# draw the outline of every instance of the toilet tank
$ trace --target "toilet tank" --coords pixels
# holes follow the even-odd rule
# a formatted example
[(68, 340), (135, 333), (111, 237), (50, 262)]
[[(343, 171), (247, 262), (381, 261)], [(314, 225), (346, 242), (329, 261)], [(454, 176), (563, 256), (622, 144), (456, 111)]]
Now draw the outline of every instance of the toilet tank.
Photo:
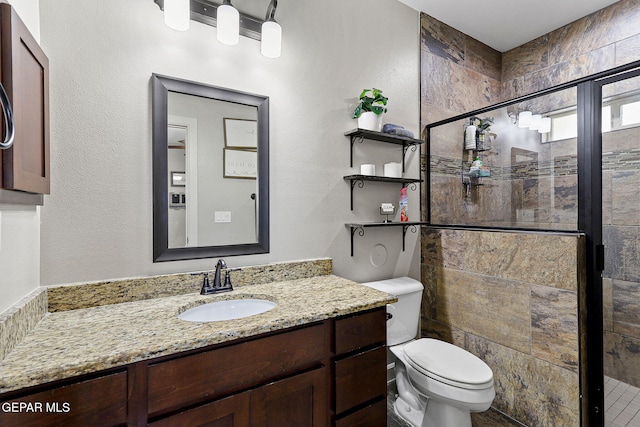
[(398, 302), (387, 305), (387, 313), (391, 314), (391, 318), (387, 320), (387, 346), (395, 345), (409, 341), (417, 337), (420, 315), (420, 309), (423, 289), (424, 287), (422, 283), (414, 279), (407, 277), (401, 277), (399, 278), (363, 283), (364, 285), (393, 295), (398, 298)]

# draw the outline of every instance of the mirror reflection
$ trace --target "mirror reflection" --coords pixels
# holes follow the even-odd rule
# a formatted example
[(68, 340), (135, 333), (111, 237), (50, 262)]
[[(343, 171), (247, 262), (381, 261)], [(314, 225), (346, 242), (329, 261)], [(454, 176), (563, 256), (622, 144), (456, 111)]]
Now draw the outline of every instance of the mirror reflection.
[[(253, 243), (257, 243), (256, 185), (257, 171), (257, 107), (237, 104), (169, 91), (168, 100), (168, 170), (170, 174), (168, 218), (169, 236), (169, 248), (192, 246), (214, 246)], [(184, 181), (176, 181), (176, 177), (184, 176)]]
[(268, 252), (268, 98), (155, 75), (153, 79), (154, 93), (153, 108), (154, 136), (154, 259), (158, 261)]

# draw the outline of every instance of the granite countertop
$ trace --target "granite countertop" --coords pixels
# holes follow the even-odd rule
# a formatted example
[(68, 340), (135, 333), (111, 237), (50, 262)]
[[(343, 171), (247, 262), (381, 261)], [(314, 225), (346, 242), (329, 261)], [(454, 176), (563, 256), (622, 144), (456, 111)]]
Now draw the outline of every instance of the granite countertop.
[[(207, 296), (190, 294), (101, 306), (47, 314), (42, 320), (0, 363), (0, 393), (103, 370), (139, 361), (199, 348), (232, 340), (287, 328), (382, 306), (397, 299), (393, 296), (333, 275), (326, 275), (295, 280), (243, 286), (231, 292)], [(203, 303), (235, 298), (256, 298), (269, 300), (279, 304), (273, 310), (250, 317), (220, 322), (199, 323), (180, 320), (176, 316), (184, 310)]]

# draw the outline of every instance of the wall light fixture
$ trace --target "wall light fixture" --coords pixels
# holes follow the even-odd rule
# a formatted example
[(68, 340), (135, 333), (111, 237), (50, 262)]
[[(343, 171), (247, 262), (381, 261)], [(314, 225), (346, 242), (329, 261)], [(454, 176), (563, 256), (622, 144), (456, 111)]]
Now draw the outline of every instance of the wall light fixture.
[(534, 114), (533, 116), (532, 114), (531, 121), (529, 126), (529, 130), (538, 130), (540, 127), (542, 116), (539, 114)]
[(190, 25), (190, 0), (164, 0), (164, 21), (166, 25), (175, 30), (184, 31), (188, 30)]
[(523, 128), (528, 128), (531, 123), (532, 113), (531, 111), (528, 111), (524, 110), (526, 111), (521, 111), (518, 115), (518, 127)]
[[(281, 57), (282, 27), (274, 19), (277, 6), (277, 0), (270, 0), (265, 20), (248, 15), (241, 12), (231, 5), (231, 0), (223, 0), (222, 5), (208, 0), (153, 0), (164, 11), (165, 23), (172, 28), (183, 31), (189, 29), (189, 19), (218, 28), (217, 39), (224, 44), (233, 45), (237, 44), (241, 35), (261, 42), (261, 51), (264, 56), (271, 58)], [(180, 16), (179, 22), (176, 16)]]
[(238, 10), (231, 4), (231, 0), (224, 0), (223, 4), (217, 8), (217, 40), (222, 43), (228, 45), (234, 45), (238, 44), (239, 40), (240, 16)]
[(541, 134), (551, 132), (552, 120), (550, 117), (544, 117), (540, 114), (534, 114), (528, 107), (524, 107), (527, 108), (519, 112), (517, 110), (514, 112), (508, 112), (508, 115), (514, 125), (517, 124), (519, 128), (526, 128), (530, 130), (536, 130)]
[(539, 133), (549, 133), (551, 130), (552, 121), (550, 117), (543, 117), (541, 120), (538, 130)]
[(275, 20), (274, 17), (277, 6), (277, 0), (271, 0), (266, 15), (265, 21), (262, 25), (261, 53), (266, 57), (273, 58), (277, 58), (281, 56), (282, 28)]

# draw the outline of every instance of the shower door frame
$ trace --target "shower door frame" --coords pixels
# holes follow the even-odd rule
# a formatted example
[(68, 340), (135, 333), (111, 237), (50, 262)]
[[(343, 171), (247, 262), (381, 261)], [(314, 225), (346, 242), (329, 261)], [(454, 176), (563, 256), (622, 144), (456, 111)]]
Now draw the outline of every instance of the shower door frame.
[(578, 84), (578, 229), (585, 232), (586, 238), (585, 258), (586, 262), (586, 289), (580, 302), (585, 311), (585, 330), (582, 337), (585, 360), (581, 364), (583, 368), (581, 379), (585, 384), (581, 387), (586, 404), (587, 412), (582, 415), (582, 426), (605, 426), (604, 375), (604, 329), (602, 273), (604, 269), (605, 257), (605, 248), (603, 244), (602, 191), (602, 88), (606, 85), (640, 76), (640, 60), (632, 63), (595, 76)]

